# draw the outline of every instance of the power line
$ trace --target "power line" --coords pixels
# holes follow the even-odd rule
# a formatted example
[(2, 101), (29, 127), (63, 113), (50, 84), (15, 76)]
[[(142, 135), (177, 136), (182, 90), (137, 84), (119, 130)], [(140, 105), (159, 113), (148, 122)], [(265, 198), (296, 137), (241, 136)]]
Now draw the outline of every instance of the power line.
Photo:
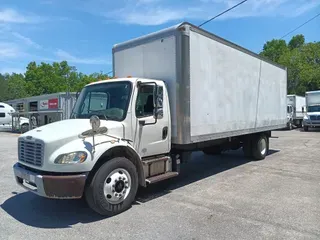
[(249, 0), (243, 0), (243, 1), (226, 10), (222, 12), (208, 20), (199, 25), (198, 27), (200, 27), (209, 22), (220, 16), (233, 9), (246, 2), (247, 1)]
[(316, 18), (320, 16), (320, 13), (318, 13), (318, 14), (305, 22), (291, 31), (286, 34), (279, 39), (282, 39), (298, 29), (310, 22)]
[[(242, 4), (246, 2), (247, 1), (249, 0), (243, 0), (243, 1), (226, 10), (222, 12), (208, 20), (199, 25), (198, 27), (200, 27), (209, 22), (222, 15), (237, 7)], [(111, 71), (106, 74), (108, 75), (114, 71)]]
[[(320, 13), (318, 13), (318, 14), (308, 20), (297, 27), (284, 35), (279, 39), (282, 39), (289, 35), (303, 26), (310, 22), (316, 18), (320, 16)], [(263, 47), (260, 51), (260, 52), (263, 51)]]

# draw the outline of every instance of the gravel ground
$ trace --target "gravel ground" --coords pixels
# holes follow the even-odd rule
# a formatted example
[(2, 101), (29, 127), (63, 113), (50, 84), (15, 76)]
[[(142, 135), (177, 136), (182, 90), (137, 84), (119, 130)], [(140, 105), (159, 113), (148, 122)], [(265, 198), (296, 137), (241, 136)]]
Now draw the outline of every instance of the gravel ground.
[(49, 200), (34, 195), (17, 186), (14, 180), (12, 167), (17, 157), (17, 135), (6, 133), (0, 133), (0, 170), (1, 174), (0, 185), (0, 239), (28, 240), (47, 239), (93, 239), (202, 239), (320, 239), (320, 132), (302, 132), (294, 130), (272, 132), (277, 138), (271, 138), (271, 153), (264, 161), (249, 162), (243, 157), (241, 151), (229, 152), (217, 157), (205, 156), (201, 153), (195, 153), (192, 161), (182, 168), (183, 173), (179, 177), (139, 190), (137, 201), (131, 209), (117, 216), (110, 218), (103, 218), (94, 213), (80, 200)]

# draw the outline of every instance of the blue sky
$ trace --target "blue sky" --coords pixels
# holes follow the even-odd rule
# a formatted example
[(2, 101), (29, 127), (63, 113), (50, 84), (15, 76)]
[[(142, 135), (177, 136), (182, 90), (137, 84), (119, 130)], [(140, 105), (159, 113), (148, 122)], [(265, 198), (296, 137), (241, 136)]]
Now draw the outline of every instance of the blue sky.
[[(194, 24), (199, 24), (240, 1), (240, 0), (121, 0), (114, 1), (108, 0), (1, 0), (0, 9), (0, 72), (25, 72), (25, 68), (30, 61), (47, 62), (66, 60), (80, 71), (85, 73), (100, 72), (108, 72), (112, 69), (111, 52), (113, 45), (184, 21), (188, 21)], [(259, 52), (266, 41), (274, 38), (278, 38), (320, 12), (320, 0), (249, 0), (237, 8), (203, 26), (203, 28), (220, 36), (247, 48), (255, 52)], [(307, 41), (320, 41), (320, 17), (319, 17), (287, 37), (286, 40), (290, 40), (293, 35), (301, 33), (305, 35)]]

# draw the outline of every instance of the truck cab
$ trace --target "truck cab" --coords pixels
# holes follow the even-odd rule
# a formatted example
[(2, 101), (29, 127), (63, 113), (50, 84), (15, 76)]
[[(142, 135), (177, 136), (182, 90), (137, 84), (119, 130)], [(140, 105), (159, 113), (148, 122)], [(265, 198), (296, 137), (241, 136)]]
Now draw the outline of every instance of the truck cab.
[(13, 116), (16, 112), (16, 111), (13, 107), (8, 104), (1, 102), (0, 103), (0, 126), (7, 127), (12, 127), (12, 124), (19, 127), (20, 128), (22, 132), (26, 132), (28, 130), (29, 126), (29, 119), (24, 117), (19, 117)]
[(70, 119), (52, 123), (29, 131), (19, 137), (18, 142), (18, 150), (19, 160), (14, 166), (14, 171), (17, 183), (23, 187), (43, 197), (64, 199), (73, 198), (80, 198), (84, 194), (89, 206), (101, 214), (105, 215), (122, 211), (128, 208), (133, 200), (139, 185), (141, 186), (178, 175), (169, 154), (171, 145), (170, 116), (168, 95), (165, 83), (159, 80), (131, 78), (118, 79), (95, 82), (84, 87), (79, 96), (72, 112)]
[(311, 128), (319, 128), (320, 126), (320, 90), (316, 90), (318, 91), (312, 91), (306, 92), (306, 104), (307, 110), (303, 118), (303, 125), (304, 131), (308, 131), (310, 127)]
[(310, 127), (311, 128), (320, 127), (320, 104), (316, 105), (312, 105), (307, 107), (307, 111), (303, 119), (303, 123), (304, 131), (308, 131)]

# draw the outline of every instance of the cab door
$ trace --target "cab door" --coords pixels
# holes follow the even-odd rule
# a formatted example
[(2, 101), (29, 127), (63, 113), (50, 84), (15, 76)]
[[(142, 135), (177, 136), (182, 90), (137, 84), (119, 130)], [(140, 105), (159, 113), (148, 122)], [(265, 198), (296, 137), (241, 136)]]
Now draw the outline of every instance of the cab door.
[(168, 111), (169, 110), (167, 101), (164, 102), (164, 98), (166, 101), (168, 98), (164, 83), (156, 81), (158, 82), (150, 82), (138, 84), (137, 93), (135, 97), (135, 104), (134, 108), (135, 110), (133, 114), (135, 126), (135, 131), (134, 140), (135, 148), (139, 153), (141, 157), (153, 156), (170, 152), (169, 151), (169, 147), (171, 134), (169, 134), (169, 119), (170, 117)]

